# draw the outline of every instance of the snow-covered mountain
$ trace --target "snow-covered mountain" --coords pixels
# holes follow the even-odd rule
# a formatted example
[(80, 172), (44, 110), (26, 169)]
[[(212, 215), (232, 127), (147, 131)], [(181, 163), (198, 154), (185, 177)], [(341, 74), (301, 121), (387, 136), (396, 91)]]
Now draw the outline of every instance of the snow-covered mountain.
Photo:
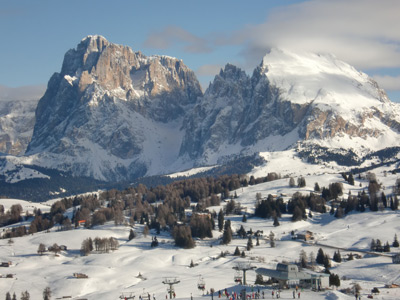
[(255, 69), (251, 77), (232, 65), (227, 65), (214, 80), (191, 114), (187, 115), (186, 132), (180, 153), (207, 164), (216, 163), (224, 154), (245, 153), (282, 150), (295, 146), (298, 141), (305, 143), (337, 148), (365, 148), (367, 152), (398, 145), (400, 122), (399, 106), (390, 102), (384, 91), (380, 89), (374, 80), (331, 55), (307, 54), (298, 54), (278, 49), (272, 49), (263, 59), (262, 63)]
[(24, 154), (32, 136), (34, 124), (35, 124), (35, 110), (39, 99), (33, 100), (0, 99), (0, 152), (13, 155), (20, 155)]
[(69, 50), (65, 56), (61, 72), (54, 74), (50, 80), (45, 95), (41, 98), (36, 111), (36, 122), (31, 142), (28, 148), (27, 154), (35, 164), (71, 171), (75, 174), (89, 176), (106, 180), (120, 180), (144, 175), (153, 168), (157, 171), (162, 170), (177, 159), (180, 143), (180, 128), (183, 117), (202, 93), (199, 83), (193, 72), (186, 67), (181, 60), (164, 56), (155, 56), (147, 57), (139, 52), (133, 52), (130, 48), (108, 42), (103, 36), (88, 36), (74, 49)]
[[(109, 181), (130, 180), (139, 176), (164, 174), (192, 168), (226, 163), (235, 159), (257, 153), (295, 149), (302, 157), (315, 155), (324, 160), (335, 160), (339, 153), (341, 157), (355, 156), (350, 165), (359, 164), (365, 156), (385, 148), (398, 146), (400, 126), (400, 106), (391, 102), (373, 79), (331, 55), (306, 53), (301, 54), (279, 49), (271, 49), (251, 76), (231, 64), (225, 66), (203, 94), (195, 74), (178, 59), (164, 56), (146, 56), (127, 47), (111, 43), (101, 36), (87, 36), (77, 47), (66, 52), (61, 73), (55, 73), (49, 81), (47, 91), (38, 103), (34, 132), (25, 157), (18, 159), (21, 163), (68, 171), (77, 176), (86, 176)], [(335, 154), (329, 157), (326, 149)]]

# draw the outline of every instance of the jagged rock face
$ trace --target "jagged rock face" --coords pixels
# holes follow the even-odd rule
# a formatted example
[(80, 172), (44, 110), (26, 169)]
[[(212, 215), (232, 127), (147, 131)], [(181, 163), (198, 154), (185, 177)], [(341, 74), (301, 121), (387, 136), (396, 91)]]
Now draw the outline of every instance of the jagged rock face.
[(35, 121), (35, 110), (38, 100), (2, 100), (0, 103), (0, 152), (13, 155), (20, 155), (24, 154), (31, 138)]
[(229, 64), (219, 73), (203, 96), (195, 75), (178, 59), (162, 56), (147, 57), (126, 47), (113, 44), (99, 36), (88, 36), (77, 47), (66, 52), (61, 72), (53, 74), (45, 94), (40, 100), (36, 110), (36, 121), (32, 139), (26, 152), (31, 163), (74, 172), (72, 173), (111, 181), (132, 179), (138, 176), (160, 174), (200, 165), (208, 165), (226, 161), (238, 155), (246, 155), (262, 151), (277, 151), (293, 147), (301, 140), (326, 147), (353, 147), (343, 143), (351, 138), (366, 140), (358, 143), (357, 147), (366, 147), (372, 137), (375, 150), (396, 144), (400, 128), (399, 107), (391, 103), (373, 80), (332, 56), (311, 54), (299, 55), (273, 48), (250, 76), (240, 69)]
[[(338, 137), (363, 138), (379, 138), (389, 132), (399, 133), (399, 108), (389, 101), (386, 95), (371, 78), (329, 55), (306, 54), (303, 56), (273, 48), (266, 56), (250, 77), (239, 69), (229, 65), (217, 76), (194, 111), (186, 119), (186, 132), (180, 153), (202, 163), (217, 163), (224, 155), (228, 156), (232, 153), (248, 153), (261, 150), (256, 145), (263, 143), (273, 150), (283, 150), (301, 140), (314, 143), (325, 142)], [(286, 138), (290, 135), (294, 137), (291, 142)], [(279, 143), (279, 137), (286, 142)]]
[[(146, 171), (141, 155), (155, 145), (147, 145), (149, 131), (156, 132), (156, 144), (162, 137), (159, 128), (175, 122), (180, 123), (185, 111), (195, 104), (196, 98), (202, 95), (200, 86), (193, 72), (186, 67), (182, 61), (174, 58), (158, 56), (147, 57), (139, 52), (134, 53), (129, 47), (113, 44), (100, 36), (88, 36), (76, 48), (67, 51), (63, 63), (61, 73), (55, 73), (50, 80), (45, 95), (40, 99), (36, 112), (36, 122), (32, 138), (27, 151), (28, 155), (38, 154), (45, 161), (45, 153), (52, 158), (60, 154), (65, 160), (58, 163), (65, 169), (72, 170), (76, 173), (109, 180), (125, 179)], [(97, 170), (94, 175), (93, 168)], [(179, 131), (179, 125), (175, 130)]]

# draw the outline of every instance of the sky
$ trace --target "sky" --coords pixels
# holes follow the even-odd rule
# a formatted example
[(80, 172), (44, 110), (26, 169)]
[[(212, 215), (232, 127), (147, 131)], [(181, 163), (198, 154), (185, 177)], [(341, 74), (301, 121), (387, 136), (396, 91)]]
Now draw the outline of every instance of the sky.
[(159, 54), (172, 56), (182, 59), (186, 65), (195, 71), (203, 87), (207, 88), (208, 84), (226, 63), (236, 64), (250, 74), (271, 47), (285, 48), (296, 51), (308, 51), (333, 54), (376, 79), (381, 88), (385, 89), (392, 101), (400, 102), (400, 1), (396, 0), (267, 0), (238, 1), (234, 0), (207, 0), (199, 1), (177, 0), (166, 1), (80, 0), (59, 1), (55, 0), (0, 0), (0, 97), (6, 94), (18, 96), (21, 90), (24, 98), (32, 89), (32, 94), (43, 93), (51, 74), (60, 71), (65, 51), (75, 47), (87, 35), (100, 34), (113, 43), (126, 45), (147, 55)]

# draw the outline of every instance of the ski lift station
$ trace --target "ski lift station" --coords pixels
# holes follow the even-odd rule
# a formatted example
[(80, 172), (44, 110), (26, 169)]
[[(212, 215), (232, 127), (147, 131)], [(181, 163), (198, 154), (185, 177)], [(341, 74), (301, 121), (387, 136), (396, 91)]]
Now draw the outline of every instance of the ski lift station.
[(308, 270), (299, 270), (297, 265), (292, 264), (278, 263), (275, 269), (259, 268), (255, 270), (257, 274), (264, 276), (269, 277), (278, 281), (280, 288), (283, 288), (291, 286), (299, 286), (305, 288), (309, 288), (313, 289), (318, 290), (329, 288), (329, 274), (322, 273), (318, 273)]

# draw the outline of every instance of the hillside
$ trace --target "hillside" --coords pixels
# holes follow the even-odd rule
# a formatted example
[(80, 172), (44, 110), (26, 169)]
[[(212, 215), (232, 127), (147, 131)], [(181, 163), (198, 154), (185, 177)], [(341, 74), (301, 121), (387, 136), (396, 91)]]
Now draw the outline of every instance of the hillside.
[[(181, 282), (175, 286), (177, 299), (186, 299), (192, 295), (196, 299), (211, 299), (196, 288), (199, 276), (204, 277), (207, 292), (213, 287), (217, 298), (219, 290), (239, 291), (243, 287), (235, 284), (233, 279), (235, 272), (232, 268), (239, 262), (248, 262), (257, 267), (275, 267), (276, 263), (284, 261), (294, 262), (299, 260), (300, 251), (304, 250), (309, 257), (311, 251), (315, 257), (320, 247), (331, 257), (336, 248), (349, 248), (353, 254), (359, 253), (363, 258), (332, 264), (330, 271), (341, 277), (341, 288), (351, 287), (354, 282), (361, 286), (362, 299), (366, 298), (373, 287), (378, 287), (381, 293), (373, 299), (399, 299), (400, 289), (384, 289), (386, 283), (399, 283), (398, 265), (392, 264), (391, 258), (385, 255), (400, 252), (399, 248), (391, 248), (391, 252), (381, 256), (362, 253), (369, 250), (372, 239), (379, 239), (384, 243), (392, 243), (395, 234), (400, 232), (399, 211), (385, 208), (373, 213), (368, 209), (364, 212), (352, 211), (342, 218), (336, 218), (328, 213), (322, 214), (312, 211), (312, 217), (296, 222), (291, 222), (291, 214), (284, 214), (279, 218), (280, 226), (274, 227), (272, 219), (264, 219), (253, 216), (257, 192), (263, 198), (271, 194), (283, 195), (285, 203), (298, 191), (305, 195), (313, 191), (316, 181), (323, 188), (334, 182), (341, 182), (343, 186), (343, 199), (350, 193), (354, 195), (368, 187), (364, 172), (361, 179), (356, 176), (354, 186), (346, 183), (340, 173), (328, 173), (303, 176), (307, 184), (301, 188), (289, 186), (287, 178), (242, 187), (233, 191), (238, 196), (234, 200), (242, 206), (248, 217), (245, 223), (240, 215), (225, 215), (225, 220), (231, 220), (232, 231), (236, 232), (242, 224), (246, 230), (263, 230), (259, 246), (254, 246), (250, 251), (246, 251), (247, 239), (235, 238), (227, 245), (221, 245), (221, 232), (214, 230), (212, 238), (196, 239), (196, 247), (192, 249), (177, 248), (170, 234), (166, 230), (157, 235), (153, 228), (148, 236), (143, 235), (144, 226), (137, 222), (132, 228), (138, 236), (128, 242), (130, 227), (109, 222), (89, 229), (81, 228), (60, 232), (57, 225), (49, 231), (12, 239), (13, 243), (9, 244), (7, 239), (0, 240), (0, 255), (4, 261), (12, 261), (11, 267), (1, 269), (2, 274), (15, 274), (13, 279), (0, 279), (0, 290), (3, 295), (8, 291), (18, 294), (27, 289), (33, 299), (39, 299), (46, 285), (51, 288), (54, 298), (71, 295), (73, 299), (83, 298), (92, 299), (116, 299), (122, 293), (140, 295), (148, 293), (158, 299), (165, 299), (167, 287), (161, 283), (167, 277), (177, 277)], [(87, 256), (80, 256), (82, 241), (89, 237), (115, 237), (120, 245), (117, 250), (102, 254), (92, 253)], [(388, 197), (397, 179), (390, 171), (394, 166), (386, 166), (373, 170)], [(305, 290), (301, 297), (307, 299), (354, 299), (354, 295), (346, 295), (338, 291), (313, 292)], [(42, 256), (36, 254), (40, 243), (50, 246), (55, 243), (68, 246), (68, 250), (57, 255), (47, 252)], [(8, 209), (13, 203), (22, 203), (24, 211), (32, 211), (34, 206), (46, 212), (46, 207), (55, 202), (38, 204), (15, 200), (0, 200)], [(304, 243), (291, 240), (291, 231), (301, 232), (306, 230), (313, 231), (316, 243)], [(271, 286), (259, 287), (248, 287), (249, 293), (258, 289), (264, 290), (268, 299), (271, 294)], [(246, 258), (232, 256), (236, 246), (245, 251)], [(277, 247), (271, 248), (268, 237), (271, 230), (275, 235)], [(247, 282), (253, 286), (255, 279), (255, 272), (248, 271)], [(76, 279), (72, 275), (79, 272), (87, 274), (89, 279)], [(156, 248), (149, 247), (155, 235), (160, 243)], [(221, 206), (209, 207), (210, 211), (218, 211), (227, 204), (222, 202)], [(291, 291), (282, 290), (282, 298), (291, 298)], [(266, 175), (267, 169), (260, 169), (254, 173)], [(340, 250), (343, 259), (350, 252)], [(69, 209), (64, 215), (71, 217), (73, 210)], [(221, 252), (227, 252), (226, 257), (220, 257)], [(190, 268), (191, 260), (195, 266)], [(109, 192), (107, 197), (114, 197)]]

